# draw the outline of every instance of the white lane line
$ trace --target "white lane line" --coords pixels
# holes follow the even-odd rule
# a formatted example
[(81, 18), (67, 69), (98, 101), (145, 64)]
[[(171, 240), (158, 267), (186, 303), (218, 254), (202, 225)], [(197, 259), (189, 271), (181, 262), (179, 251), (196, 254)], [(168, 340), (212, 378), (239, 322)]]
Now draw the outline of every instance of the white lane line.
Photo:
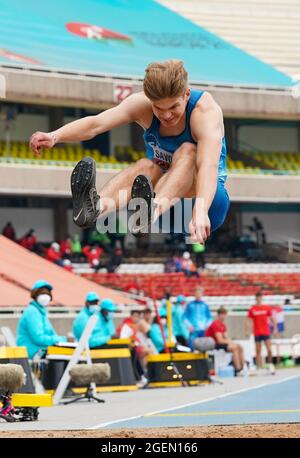
[(163, 409), (152, 412), (146, 413), (132, 417), (128, 417), (117, 420), (111, 421), (112, 422), (103, 423), (87, 428), (89, 430), (93, 430), (103, 428), (114, 424), (142, 418), (146, 417), (150, 417), (157, 414), (181, 409), (192, 406), (201, 404), (234, 395), (253, 390), (261, 388), (286, 382), (300, 377), (298, 373), (297, 375), (286, 377), (282, 379), (271, 382), (266, 382), (262, 384), (253, 387), (249, 387), (226, 393), (208, 398), (202, 400), (184, 404), (170, 408)]

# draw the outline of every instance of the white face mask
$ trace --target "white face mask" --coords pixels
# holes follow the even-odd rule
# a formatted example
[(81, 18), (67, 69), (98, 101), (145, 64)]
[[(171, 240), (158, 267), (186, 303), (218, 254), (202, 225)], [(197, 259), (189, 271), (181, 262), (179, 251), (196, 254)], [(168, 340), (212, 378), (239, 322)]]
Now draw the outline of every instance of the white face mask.
[(47, 294), (41, 294), (39, 295), (38, 295), (36, 300), (39, 304), (43, 306), (47, 306), (51, 301), (51, 297)]
[(99, 313), (100, 310), (100, 306), (98, 305), (91, 305), (89, 306), (89, 310), (92, 314), (96, 313)]

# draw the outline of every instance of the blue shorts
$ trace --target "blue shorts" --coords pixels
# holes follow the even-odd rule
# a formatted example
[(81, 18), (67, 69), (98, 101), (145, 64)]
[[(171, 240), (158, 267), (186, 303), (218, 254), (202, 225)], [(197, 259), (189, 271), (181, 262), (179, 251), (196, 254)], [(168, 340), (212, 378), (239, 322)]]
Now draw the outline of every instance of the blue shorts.
[[(192, 211), (195, 201), (194, 197), (193, 199), (181, 199), (180, 205), (184, 211), (178, 213), (177, 218), (177, 222), (175, 222), (176, 217), (174, 216), (168, 220), (168, 216), (170, 214), (170, 210), (163, 215), (161, 215), (159, 219), (159, 226), (162, 232), (166, 233), (170, 232), (171, 234), (180, 233), (186, 236), (190, 235), (188, 231), (188, 225), (192, 217)], [(230, 206), (230, 199), (222, 181), (218, 180), (216, 192), (208, 213), (211, 225), (211, 232), (212, 232), (219, 228), (224, 222)], [(162, 216), (166, 219), (164, 224)], [(168, 232), (167, 226), (171, 229)], [(178, 218), (182, 220), (178, 222)], [(166, 224), (167, 220), (170, 224)], [(175, 206), (176, 209), (177, 204)]]
[(208, 213), (211, 225), (211, 231), (214, 231), (220, 227), (224, 222), (228, 212), (230, 205), (230, 200), (227, 192), (222, 181), (218, 180), (217, 189), (212, 203)]

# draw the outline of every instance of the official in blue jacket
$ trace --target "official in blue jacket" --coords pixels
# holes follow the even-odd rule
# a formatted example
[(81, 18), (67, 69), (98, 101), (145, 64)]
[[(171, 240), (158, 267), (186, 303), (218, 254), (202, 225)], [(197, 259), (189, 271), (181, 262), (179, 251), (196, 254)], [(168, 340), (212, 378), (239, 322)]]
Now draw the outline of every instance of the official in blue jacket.
[(100, 304), (100, 298), (96, 292), (91, 292), (87, 294), (84, 308), (80, 311), (73, 324), (73, 333), (77, 340), (80, 340), (89, 318), (96, 312), (98, 319), (89, 339), (89, 347), (94, 348), (99, 347), (107, 343), (115, 334), (115, 327), (113, 321), (113, 314), (116, 310), (115, 304), (109, 299), (103, 299)]
[(52, 294), (53, 286), (44, 280), (39, 280), (32, 286), (31, 295), (32, 300), (24, 311), (19, 321), (17, 331), (17, 345), (27, 347), (28, 354), (30, 359), (34, 358), (38, 353), (42, 356), (46, 351), (48, 346), (54, 345), (60, 342), (66, 342), (67, 338), (63, 336), (58, 336), (48, 318), (47, 307), (52, 299)]
[(188, 327), (190, 333), (189, 338), (189, 346), (193, 349), (193, 340), (198, 337), (204, 337), (205, 331), (212, 322), (212, 317), (211, 312), (207, 303), (202, 300), (203, 289), (197, 286), (195, 294), (195, 299), (187, 304), (185, 311), (183, 315), (183, 319), (185, 323)]

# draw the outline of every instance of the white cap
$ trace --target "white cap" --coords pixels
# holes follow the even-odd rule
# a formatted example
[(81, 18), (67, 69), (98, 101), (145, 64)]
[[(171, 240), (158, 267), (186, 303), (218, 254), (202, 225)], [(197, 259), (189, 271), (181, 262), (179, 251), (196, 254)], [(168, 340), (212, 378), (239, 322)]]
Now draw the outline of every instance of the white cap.
[(57, 242), (53, 242), (51, 245), (51, 249), (52, 247), (55, 251), (59, 251), (60, 250), (60, 246)]

